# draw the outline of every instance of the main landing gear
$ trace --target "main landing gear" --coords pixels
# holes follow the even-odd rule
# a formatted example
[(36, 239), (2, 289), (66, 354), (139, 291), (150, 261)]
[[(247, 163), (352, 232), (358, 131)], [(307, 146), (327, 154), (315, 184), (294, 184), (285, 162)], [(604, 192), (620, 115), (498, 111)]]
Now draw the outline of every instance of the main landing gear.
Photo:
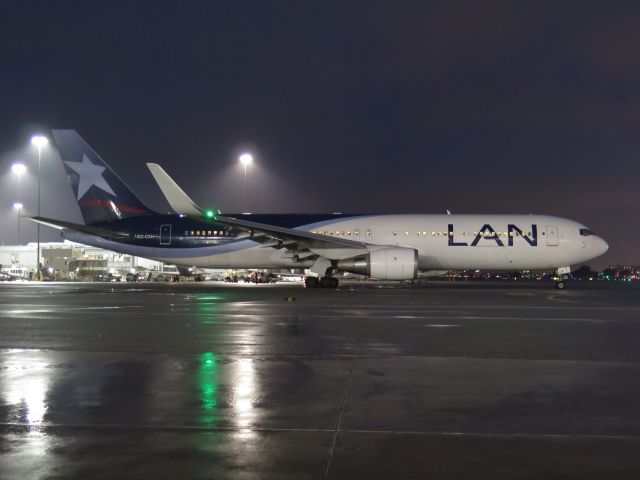
[(337, 278), (333, 277), (332, 275), (334, 271), (334, 266), (331, 261), (322, 257), (318, 257), (310, 269), (311, 274), (306, 276), (304, 280), (305, 286), (307, 288), (316, 288), (316, 287), (337, 289), (339, 283)]
[(321, 278), (312, 276), (307, 276), (304, 280), (305, 288), (314, 288), (318, 287), (335, 289), (338, 288), (339, 282), (337, 278), (329, 276), (325, 276)]

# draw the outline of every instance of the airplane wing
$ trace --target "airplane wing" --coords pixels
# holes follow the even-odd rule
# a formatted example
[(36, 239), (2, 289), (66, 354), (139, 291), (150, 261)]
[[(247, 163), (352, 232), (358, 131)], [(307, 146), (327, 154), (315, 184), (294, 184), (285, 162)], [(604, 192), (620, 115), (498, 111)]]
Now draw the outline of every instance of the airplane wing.
[(239, 238), (251, 239), (261, 244), (265, 247), (284, 248), (298, 252), (313, 251), (325, 253), (349, 250), (337, 255), (342, 257), (344, 253), (351, 256), (367, 251), (366, 243), (347, 239), (320, 235), (305, 231), (254, 222), (248, 220), (217, 214), (211, 211), (206, 211), (195, 204), (161, 166), (153, 163), (146, 163), (161, 190), (173, 210), (177, 213), (201, 220), (209, 218), (216, 223), (241, 231)]
[(95, 235), (107, 238), (128, 238), (130, 233), (124, 232), (119, 232), (93, 226), (91, 226), (41, 217), (26, 217), (34, 222), (60, 230), (68, 229), (92, 235)]
[(267, 237), (284, 245), (296, 243), (303, 244), (308, 247), (319, 248), (349, 248), (366, 249), (365, 243), (361, 242), (316, 234), (306, 231), (274, 226), (245, 220), (227, 216), (216, 215), (215, 222), (230, 227), (245, 231), (249, 234), (247, 238)]

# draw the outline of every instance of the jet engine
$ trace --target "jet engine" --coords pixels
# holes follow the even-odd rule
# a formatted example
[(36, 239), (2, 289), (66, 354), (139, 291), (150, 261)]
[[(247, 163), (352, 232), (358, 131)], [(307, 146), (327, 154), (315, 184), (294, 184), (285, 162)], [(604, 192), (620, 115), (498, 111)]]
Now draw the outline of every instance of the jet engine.
[(339, 260), (336, 267), (340, 270), (358, 274), (365, 275), (381, 280), (407, 280), (416, 279), (418, 272), (418, 253), (416, 249), (401, 247), (385, 247), (370, 251), (366, 254), (350, 258)]

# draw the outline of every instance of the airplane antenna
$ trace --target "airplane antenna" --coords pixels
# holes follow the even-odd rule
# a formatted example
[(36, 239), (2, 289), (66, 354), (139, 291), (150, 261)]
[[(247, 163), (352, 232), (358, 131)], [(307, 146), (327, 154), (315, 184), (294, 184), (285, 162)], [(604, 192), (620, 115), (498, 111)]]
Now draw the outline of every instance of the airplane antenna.
[(451, 213), (447, 208), (446, 213), (447, 211), (447, 215), (451, 215)]

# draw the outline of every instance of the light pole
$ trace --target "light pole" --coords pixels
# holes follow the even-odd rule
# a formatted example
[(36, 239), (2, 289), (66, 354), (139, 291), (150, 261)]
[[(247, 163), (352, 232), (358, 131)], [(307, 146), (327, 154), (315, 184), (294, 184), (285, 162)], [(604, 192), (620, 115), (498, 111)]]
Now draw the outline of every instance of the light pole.
[[(40, 203), (41, 195), (41, 156), (42, 148), (48, 144), (48, 140), (45, 136), (37, 135), (31, 138), (31, 144), (37, 147), (38, 151), (38, 185), (37, 208), (37, 214), (39, 218), (41, 213), (40, 211), (41, 201)], [(36, 262), (37, 276), (40, 277), (40, 225), (38, 222), (37, 227), (37, 255)]]
[(17, 212), (17, 243), (19, 247), (21, 243), (20, 238), (20, 227), (21, 211), (23, 207), (23, 204), (19, 202), (14, 202), (13, 207)]
[(24, 164), (20, 163), (14, 163), (11, 168), (12, 172), (16, 174), (18, 178), (17, 195), (17, 200), (20, 201), (21, 199), (21, 177), (26, 171), (26, 167)]
[(17, 193), (17, 202), (13, 206), (17, 211), (17, 237), (18, 247), (21, 244), (20, 239), (20, 223), (21, 211), (23, 207), (23, 203), (20, 203), (21, 197), (21, 177), (26, 171), (26, 166), (21, 163), (14, 163), (11, 168), (12, 172), (16, 174), (18, 178)]
[(248, 165), (252, 164), (253, 160), (253, 156), (249, 153), (244, 153), (239, 156), (239, 160), (243, 166), (244, 170), (244, 211), (248, 213), (247, 192), (247, 169)]

